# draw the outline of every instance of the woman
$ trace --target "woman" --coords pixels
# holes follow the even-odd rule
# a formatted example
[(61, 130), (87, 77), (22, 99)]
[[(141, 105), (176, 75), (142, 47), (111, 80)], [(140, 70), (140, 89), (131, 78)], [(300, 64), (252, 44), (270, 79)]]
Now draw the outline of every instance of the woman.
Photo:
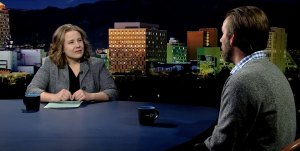
[(70, 100), (85, 101), (102, 101), (115, 100), (118, 95), (118, 91), (112, 78), (103, 61), (98, 58), (90, 57), (89, 50), (89, 44), (86, 39), (87, 35), (82, 29), (77, 26), (69, 24), (66, 24), (59, 27), (55, 32), (52, 38), (52, 43), (50, 46), (49, 56), (45, 60), (42, 66), (35, 75), (31, 82), (27, 87), (26, 94), (40, 94), (40, 98), (41, 102), (53, 102)]

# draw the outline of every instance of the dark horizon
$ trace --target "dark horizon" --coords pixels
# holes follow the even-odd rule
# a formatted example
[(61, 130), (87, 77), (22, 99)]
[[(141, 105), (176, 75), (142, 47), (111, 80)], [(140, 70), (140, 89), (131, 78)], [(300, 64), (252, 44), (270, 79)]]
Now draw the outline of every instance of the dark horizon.
[[(47, 8), (48, 7), (54, 7), (62, 9), (70, 8), (71, 7), (75, 7), (82, 4), (94, 3), (98, 1), (118, 1), (116, 0), (72, 0), (53, 0), (49, 1), (39, 0), (21, 0), (23, 1), (17, 0), (3, 0), (1, 1), (7, 8), (11, 9), (15, 9), (32, 10), (42, 10)], [(256, 1), (270, 1), (279, 3), (295, 5), (299, 5), (300, 7), (300, 1), (296, 0), (253, 0)], [(245, 1), (243, 0), (226, 0), (229, 1)], [(140, 0), (143, 1), (148, 1), (146, 0)]]

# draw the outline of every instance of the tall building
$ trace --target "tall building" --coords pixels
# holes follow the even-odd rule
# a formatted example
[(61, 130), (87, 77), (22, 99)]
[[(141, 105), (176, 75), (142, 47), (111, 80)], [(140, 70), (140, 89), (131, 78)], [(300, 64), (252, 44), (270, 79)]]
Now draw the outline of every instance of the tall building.
[(183, 43), (179, 43), (177, 39), (176, 41), (175, 39), (171, 37), (168, 44), (167, 45), (167, 63), (180, 63), (187, 62), (187, 48)]
[(0, 48), (2, 48), (8, 45), (6, 44), (5, 43), (5, 42), (9, 42), (8, 40), (12, 39), (11, 38), (10, 31), (9, 16), (9, 12), (8, 10), (3, 3), (0, 2), (0, 33), (1, 31), (0, 36)]
[(188, 31), (187, 34), (187, 59), (188, 61), (192, 60), (196, 60), (197, 58), (197, 48), (202, 47), (203, 47), (203, 38), (204, 34), (203, 31)]
[(199, 32), (200, 31), (203, 31), (204, 32), (203, 45), (205, 47), (217, 47), (218, 39), (218, 32), (217, 28), (200, 28)]
[(218, 30), (215, 28), (200, 28), (199, 31), (188, 31), (187, 34), (187, 59), (188, 61), (197, 59), (197, 48), (202, 47), (217, 47), (218, 34)]
[(270, 29), (268, 42), (267, 47), (265, 51), (266, 53), (266, 57), (272, 62), (283, 72), (285, 72), (286, 61), (286, 57), (287, 39), (287, 35), (284, 28), (272, 27)]
[(153, 68), (153, 62), (161, 62), (166, 63), (167, 55), (167, 30), (159, 30), (159, 25), (136, 22), (126, 22), (122, 23), (114, 23), (114, 29), (109, 29), (109, 68), (112, 73), (119, 72), (123, 73), (132, 71), (137, 69), (141, 70), (145, 73), (149, 69)]

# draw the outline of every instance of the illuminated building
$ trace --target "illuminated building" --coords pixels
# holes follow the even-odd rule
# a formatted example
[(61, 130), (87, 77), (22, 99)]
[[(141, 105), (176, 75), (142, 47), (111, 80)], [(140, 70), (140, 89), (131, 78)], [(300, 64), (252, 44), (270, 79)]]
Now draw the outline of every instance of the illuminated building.
[(218, 30), (215, 28), (200, 28), (199, 31), (188, 31), (187, 34), (187, 59), (188, 61), (197, 59), (197, 48), (202, 47), (217, 47), (217, 43), (218, 37), (217, 39), (218, 34)]
[(101, 49), (98, 49), (94, 52), (96, 53), (91, 56), (96, 57), (102, 59), (104, 62), (106, 67), (109, 69), (109, 63), (108, 56), (107, 51), (108, 53), (107, 49), (103, 49), (105, 48)]
[(217, 47), (218, 37), (218, 32), (217, 28), (200, 28), (199, 32), (200, 31), (201, 31), (205, 32), (203, 34), (204, 39), (203, 37), (203, 47)]
[(298, 67), (297, 63), (298, 65), (299, 63), (295, 61), (296, 60), (296, 57), (295, 60), (294, 59), (292, 55), (291, 56), (290, 52), (286, 52), (286, 56), (285, 69), (287, 70), (299, 68)]
[(178, 43), (178, 40), (173, 39), (175, 38), (170, 38), (169, 43), (167, 45), (167, 63), (180, 63), (187, 62), (187, 47), (182, 43)]
[(9, 16), (9, 12), (8, 10), (3, 3), (0, 2), (0, 33), (1, 31), (0, 36), (0, 48), (2, 48), (6, 46), (8, 46), (4, 43), (11, 39), (10, 31)]
[(285, 72), (286, 62), (286, 57), (287, 39), (287, 35), (284, 28), (272, 27), (270, 29), (268, 42), (267, 47), (265, 51), (266, 53), (266, 57), (272, 62), (283, 72)]
[[(220, 47), (201, 47), (197, 49), (197, 60), (199, 60), (199, 68), (201, 73), (201, 70), (206, 70), (207, 73), (208, 71), (213, 74), (216, 75), (220, 72), (220, 65), (221, 57), (220, 52), (221, 54)], [(203, 65), (205, 66), (200, 66)]]
[(166, 63), (167, 53), (167, 30), (159, 30), (159, 25), (153, 24), (149, 24), (137, 22), (125, 22), (123, 23), (114, 23), (114, 29), (109, 29), (109, 68), (112, 73), (118, 72), (122, 73), (129, 72), (136, 70), (140, 70), (145, 73), (147, 70), (151, 70), (153, 67), (153, 62), (161, 62)]

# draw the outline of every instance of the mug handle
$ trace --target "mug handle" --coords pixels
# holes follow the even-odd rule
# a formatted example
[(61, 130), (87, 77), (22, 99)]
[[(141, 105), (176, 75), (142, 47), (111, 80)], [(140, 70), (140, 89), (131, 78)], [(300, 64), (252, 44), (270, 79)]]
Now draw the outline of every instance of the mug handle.
[(154, 119), (155, 120), (158, 118), (159, 114), (159, 113), (155, 108), (156, 115)]

